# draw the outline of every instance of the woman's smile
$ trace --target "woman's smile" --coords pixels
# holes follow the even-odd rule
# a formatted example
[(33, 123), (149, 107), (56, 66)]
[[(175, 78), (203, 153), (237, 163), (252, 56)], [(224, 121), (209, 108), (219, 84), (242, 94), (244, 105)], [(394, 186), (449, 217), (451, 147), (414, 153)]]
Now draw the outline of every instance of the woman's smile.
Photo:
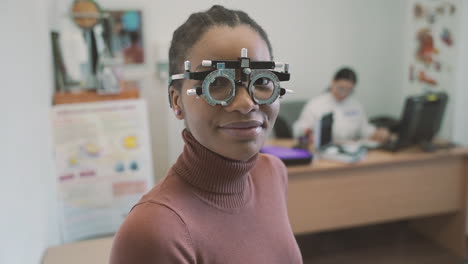
[(263, 129), (263, 122), (258, 120), (247, 120), (245, 121), (236, 121), (227, 123), (220, 126), (219, 129), (224, 133), (230, 136), (241, 139), (255, 139), (259, 136)]

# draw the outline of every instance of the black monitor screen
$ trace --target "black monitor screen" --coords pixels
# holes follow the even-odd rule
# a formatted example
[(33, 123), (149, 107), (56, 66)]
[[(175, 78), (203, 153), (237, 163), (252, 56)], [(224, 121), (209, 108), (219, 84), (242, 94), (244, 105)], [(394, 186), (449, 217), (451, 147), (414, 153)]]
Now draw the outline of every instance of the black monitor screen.
[(330, 144), (332, 143), (332, 139), (333, 117), (333, 113), (327, 113), (319, 120), (313, 130), (314, 144), (315, 149), (319, 150), (325, 148)]
[(416, 96), (410, 96), (406, 98), (404, 109), (399, 124), (397, 133), (399, 138), (391, 148), (393, 151), (415, 144), (420, 144), (424, 149), (424, 145), (430, 144), (434, 137), (440, 129), (444, 113), (448, 98), (446, 93), (428, 93), (428, 94)]
[(332, 142), (333, 122), (333, 113), (328, 113), (323, 116), (321, 120), (321, 125), (320, 142), (320, 146), (325, 146), (331, 143)]
[(443, 118), (448, 98), (447, 94), (443, 93), (432, 93), (422, 96), (423, 104), (422, 110), (420, 114), (417, 129), (414, 136), (415, 143), (423, 144), (430, 143), (433, 139), (435, 135), (439, 132)]
[(395, 146), (395, 150), (401, 148), (408, 146), (414, 143), (415, 135), (417, 131), (419, 120), (422, 111), (423, 103), (423, 99), (419, 96), (411, 96), (406, 98), (404, 107), (399, 124), (397, 132), (398, 138)]

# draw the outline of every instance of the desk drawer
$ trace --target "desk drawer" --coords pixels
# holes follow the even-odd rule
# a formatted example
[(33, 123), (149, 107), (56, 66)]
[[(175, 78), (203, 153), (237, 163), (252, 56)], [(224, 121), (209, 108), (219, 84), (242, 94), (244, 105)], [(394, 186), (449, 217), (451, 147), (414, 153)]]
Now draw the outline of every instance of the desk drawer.
[(463, 158), (452, 158), (445, 159), (395, 163), (377, 166), (349, 167), (345, 169), (315, 172), (308, 175), (304, 173), (289, 176), (288, 207), (291, 224), (296, 234), (329, 230), (428, 215), (442, 214), (461, 210), (463, 197), (462, 192), (464, 187), (463, 170)]

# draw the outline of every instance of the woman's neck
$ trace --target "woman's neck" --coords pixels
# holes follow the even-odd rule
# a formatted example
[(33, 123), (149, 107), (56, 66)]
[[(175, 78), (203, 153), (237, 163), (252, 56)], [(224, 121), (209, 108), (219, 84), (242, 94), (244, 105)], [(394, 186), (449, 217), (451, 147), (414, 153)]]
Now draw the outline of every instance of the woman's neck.
[[(206, 148), (197, 141), (189, 131), (185, 130), (181, 133), (185, 142), (184, 150), (173, 167), (177, 174), (197, 190), (197, 194), (216, 203), (220, 207), (237, 207), (244, 203), (248, 193), (249, 171), (253, 168), (258, 157), (258, 153), (247, 161), (239, 161), (226, 158)], [(218, 196), (224, 197), (222, 202)]]

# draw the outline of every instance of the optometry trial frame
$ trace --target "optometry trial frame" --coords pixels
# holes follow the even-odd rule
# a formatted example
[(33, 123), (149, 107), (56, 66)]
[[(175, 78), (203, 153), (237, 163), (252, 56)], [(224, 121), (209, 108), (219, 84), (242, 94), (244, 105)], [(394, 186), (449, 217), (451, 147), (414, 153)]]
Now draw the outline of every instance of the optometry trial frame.
[[(236, 60), (202, 60), (202, 66), (213, 67), (217, 69), (199, 72), (190, 72), (191, 61), (184, 61), (184, 73), (172, 75), (169, 79), (169, 88), (175, 80), (189, 79), (203, 81), (201, 86), (194, 86), (194, 88), (187, 90), (187, 95), (203, 96), (207, 103), (213, 106), (218, 105), (227, 106), (234, 100), (236, 92), (236, 85), (248, 82), (248, 90), (249, 94), (256, 104), (270, 104), (287, 93), (291, 93), (294, 91), (280, 87), (280, 81), (289, 81), (290, 77), (289, 68), (289, 64), (271, 61), (251, 61), (247, 56), (247, 48), (242, 48), (241, 53), (241, 57)], [(280, 68), (284, 67), (282, 72), (274, 71), (275, 68)], [(171, 107), (171, 97), (169, 92), (169, 99)]]

